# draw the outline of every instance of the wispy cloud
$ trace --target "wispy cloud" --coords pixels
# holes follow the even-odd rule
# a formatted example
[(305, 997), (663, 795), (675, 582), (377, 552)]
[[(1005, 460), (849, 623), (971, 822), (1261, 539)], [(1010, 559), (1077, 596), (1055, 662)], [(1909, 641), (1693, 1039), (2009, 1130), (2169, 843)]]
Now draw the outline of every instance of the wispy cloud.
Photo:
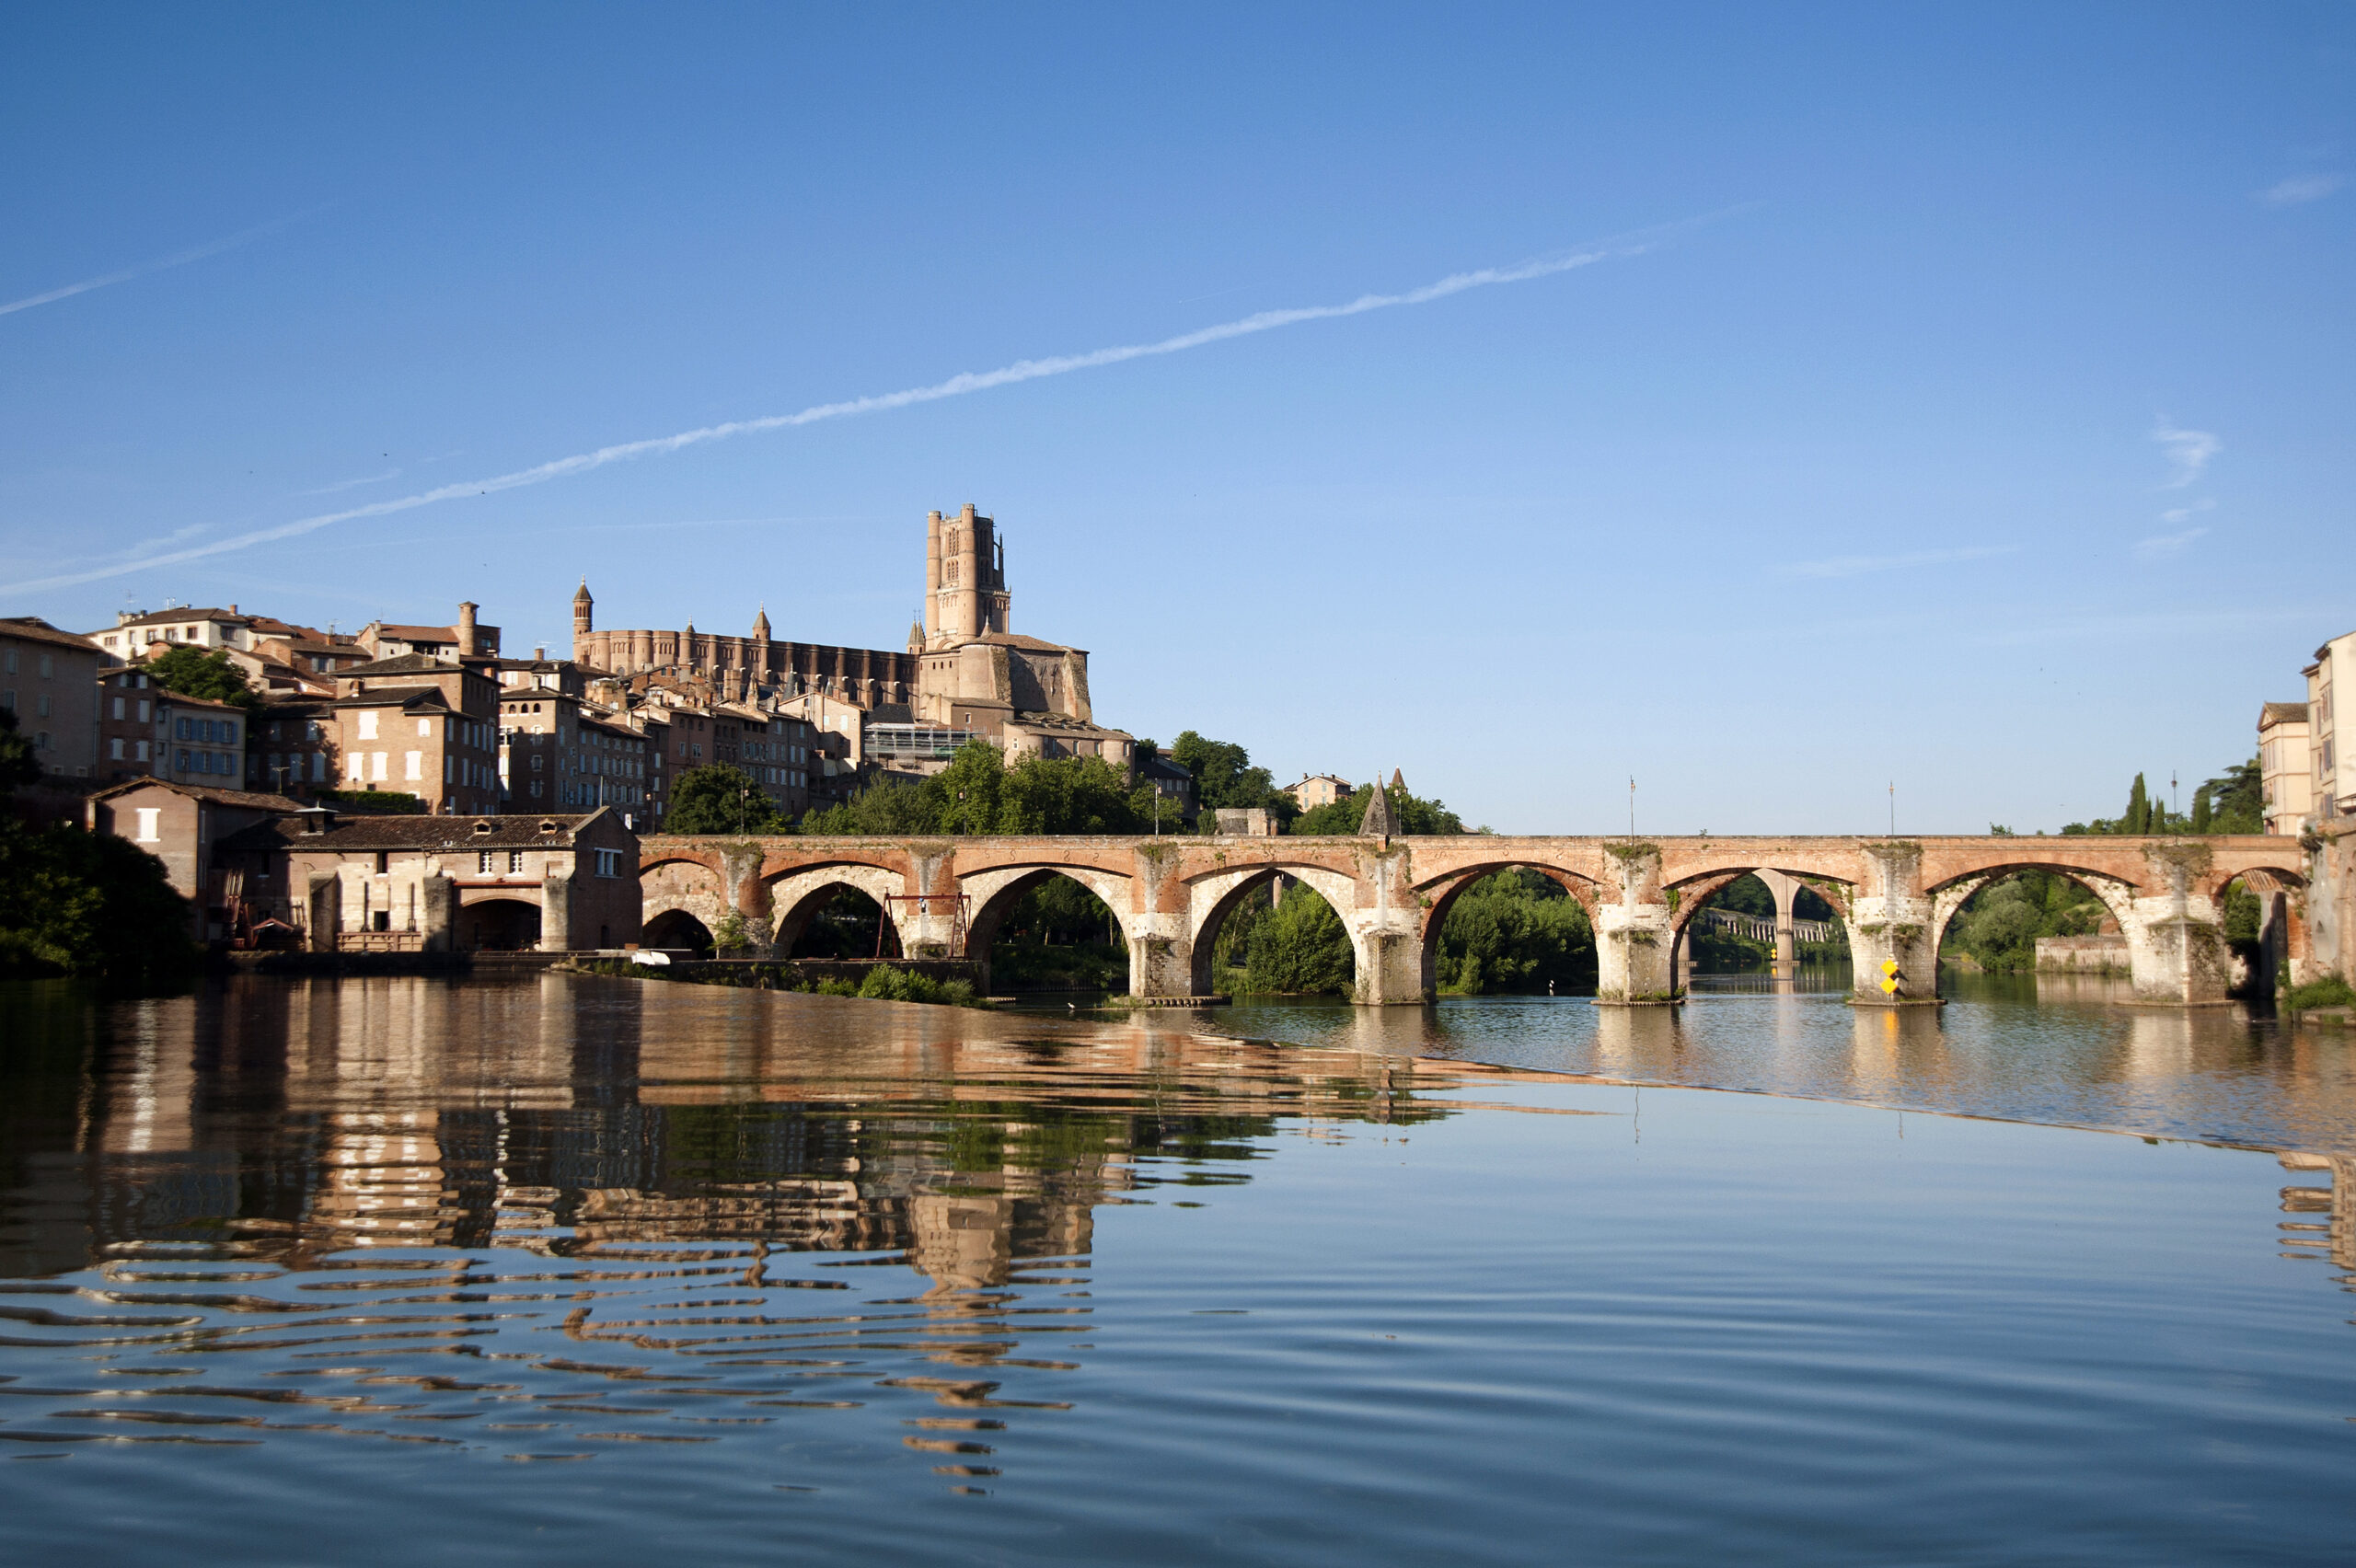
[(296, 222), (307, 213), (271, 221), (201, 246), (7, 303), (0, 303), (0, 315), (11, 314), (222, 254)]
[(2266, 204), (2275, 206), (2299, 205), (2320, 200), (2337, 191), (2346, 181), (2339, 174), (2316, 174), (2284, 179), (2257, 194), (2257, 199)]
[[(2145, 562), (2154, 562), (2169, 559), (2181, 554), (2196, 541), (2210, 532), (2206, 526), (2194, 526), (2173, 534), (2145, 538), (2137, 542), (2133, 548), (2135, 558)], [(2169, 513), (2171, 521), (2185, 513)]]
[(727, 439), (956, 398), (1006, 386), (1160, 356), (1299, 324), (1426, 304), (1470, 291), (1549, 277), (1611, 259), (1640, 256), (1722, 213), (1518, 264), (1461, 272), (1401, 294), (1362, 295), (1346, 303), (1266, 311), (1148, 343), (1110, 347), (1071, 355), (1022, 360), (987, 372), (961, 374), (930, 385), (814, 406), (791, 413), (741, 420), (659, 437), (613, 444), (506, 473), (443, 486), (414, 494), (291, 521), (173, 553), (1, 585), (0, 592), (23, 593), (66, 587), (299, 536), (341, 522), (400, 513), (448, 501), (530, 487), (626, 460), (671, 453)]
[(2207, 465), (2222, 449), (2222, 443), (2216, 435), (2207, 432), (2177, 428), (2164, 417), (2156, 422), (2150, 438), (2164, 446), (2175, 471), (2162, 488), (2181, 489), (2194, 483), (2201, 475)]
[(1984, 546), (1915, 552), (1886, 556), (1842, 556), (1789, 565), (1782, 569), (1784, 575), (1814, 579), (1841, 579), (1887, 571), (1941, 566), (2016, 553), (2018, 546)]
[(384, 482), (398, 477), (404, 471), (397, 467), (382, 473), (342, 480), (325, 486), (295, 492), (302, 496), (315, 496), (334, 493), (368, 485)]

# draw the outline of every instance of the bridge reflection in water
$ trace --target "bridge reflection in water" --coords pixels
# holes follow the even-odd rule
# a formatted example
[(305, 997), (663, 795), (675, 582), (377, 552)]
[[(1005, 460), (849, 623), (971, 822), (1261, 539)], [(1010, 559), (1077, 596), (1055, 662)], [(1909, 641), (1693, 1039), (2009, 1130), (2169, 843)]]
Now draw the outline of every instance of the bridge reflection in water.
[[(2009, 1561), (2025, 1508), (2047, 1532), (2177, 1561), (2276, 1520), (2274, 1561), (2346, 1536), (2314, 1512), (2344, 1465), (2346, 1301), (2313, 1258), (2356, 1276), (2355, 1139), (2262, 1157), (1757, 1096), (1685, 1093), (1436, 1059), (1484, 1017), (1528, 1039), (1573, 1018), (1590, 1069), (2019, 1111), (2002, 1065), (2163, 1101), (2236, 1061), (2217, 1013), (2046, 1007), (2045, 1055), (1989, 1045), (2002, 1005), (1865, 1011), (1829, 995), (1717, 996), (1680, 1012), (1546, 1001), (1324, 1010), (1338, 1049), (1189, 1033), (1273, 1016), (1252, 1007), (1101, 1023), (554, 974), (522, 981), (253, 980), (179, 999), (94, 1007), (62, 987), (12, 987), (0, 1043), (0, 1450), (59, 1464), (12, 1497), (11, 1541), (40, 1561), (110, 1556), (114, 1539), (171, 1539), (191, 1557), (307, 1559), (329, 1532), (412, 1554), (419, 1516), (456, 1543), (532, 1541), (583, 1562), (740, 1546), (768, 1530), (821, 1561), (1144, 1560), (1137, 1541), (1207, 1543), (1234, 1517), (1334, 1544), (1333, 1561), (1435, 1561), (1472, 1541), (1517, 1562), (1616, 1529), (1608, 1559), (1740, 1557), (1777, 1518), (1794, 1561), (1844, 1531), (1874, 1561), (1911, 1561), (1933, 1540)], [(2328, 1071), (2296, 1036), (2248, 1043), (2238, 1058)], [(1860, 1507), (1853, 1478), (1877, 1464), (1893, 1492)], [(2064, 1419), (2023, 1389), (2070, 1389)]]

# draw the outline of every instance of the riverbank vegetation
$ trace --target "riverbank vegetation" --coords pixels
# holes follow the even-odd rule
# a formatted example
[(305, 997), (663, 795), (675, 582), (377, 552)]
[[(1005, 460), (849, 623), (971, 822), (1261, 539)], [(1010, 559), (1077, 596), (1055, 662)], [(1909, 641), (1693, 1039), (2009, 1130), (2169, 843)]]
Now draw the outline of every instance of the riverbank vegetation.
[[(193, 912), (172, 887), (162, 861), (127, 840), (62, 823), (35, 828), (11, 809), (0, 812), (0, 974), (87, 976), (124, 989), (153, 990), (178, 986), (194, 974), (201, 954), (192, 936)], [(0, 707), (0, 788), (9, 794), (38, 780), (40, 771), (29, 743), (18, 733), (16, 712)]]

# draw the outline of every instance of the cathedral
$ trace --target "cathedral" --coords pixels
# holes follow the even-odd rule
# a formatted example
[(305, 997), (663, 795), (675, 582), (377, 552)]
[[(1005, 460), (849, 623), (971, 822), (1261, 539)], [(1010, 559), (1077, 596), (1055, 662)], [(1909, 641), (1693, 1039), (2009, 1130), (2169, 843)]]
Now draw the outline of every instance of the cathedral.
[(1085, 651), (1011, 631), (1003, 543), (993, 522), (969, 502), (957, 513), (929, 513), (926, 525), (924, 615), (910, 629), (904, 652), (775, 640), (764, 608), (745, 638), (683, 630), (598, 630), (586, 580), (573, 598), (573, 660), (587, 671), (621, 677), (663, 676), (705, 683), (723, 700), (800, 709), (810, 698), (860, 709), (867, 757), (894, 766), (937, 763), (967, 739), (985, 739), (1011, 755), (1098, 755), (1125, 769), (1130, 762), (1131, 736), (1092, 721)]

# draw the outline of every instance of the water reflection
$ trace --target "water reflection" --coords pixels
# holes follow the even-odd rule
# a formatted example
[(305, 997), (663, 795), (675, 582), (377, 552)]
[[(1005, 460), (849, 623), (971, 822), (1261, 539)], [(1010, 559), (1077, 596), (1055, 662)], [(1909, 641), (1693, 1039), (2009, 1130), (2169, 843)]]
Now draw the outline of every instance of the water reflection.
[[(1783, 1100), (1629, 1090), (1436, 1055), (1577, 1017), (1581, 1060), (1630, 1079), (1839, 1084), (1845, 1098), (2010, 1092), (1971, 1007), (1867, 1013), (1805, 994), (1723, 997), (1682, 1009), (1307, 1009), (1339, 1050), (1192, 1032), (1200, 1020), (1068, 1021), (552, 975), (517, 983), (269, 981), (108, 1009), (38, 986), (0, 997), (0, 1458), (70, 1458), (12, 1513), (12, 1542), (30, 1557), (102, 1556), (104, 1523), (135, 1516), (191, 1555), (311, 1558), (322, 1527), (359, 1537), (340, 1557), (410, 1555), (421, 1512), (494, 1555), (526, 1539), (572, 1561), (741, 1554), (782, 1529), (824, 1560), (1529, 1561), (1575, 1534), (1609, 1560), (1917, 1561), (1920, 1533), (2006, 1561), (2007, 1500), (2135, 1499), (2054, 1528), (2154, 1556), (2262, 1537), (2282, 1561), (2345, 1535), (2323, 1507), (2356, 1398), (2340, 1282), (2356, 1271), (2356, 1162), (2337, 1150), (2269, 1157), (1944, 1120), (1900, 1138), (1884, 1112)], [(2197, 1018), (2106, 1020), (2047, 1058), (2048, 1075), (2172, 1095), (2223, 1048)]]
[(1446, 998), (1428, 1008), (1369, 1009), (1312, 1000), (1253, 998), (1195, 1015), (1199, 1028), (1243, 1035), (1680, 1084), (1749, 1090), (2268, 1147), (2356, 1151), (2356, 1040), (2349, 1032), (2251, 1017), (2240, 1008), (2185, 1009), (2131, 1007), (2126, 981), (2099, 975), (1943, 976), (1948, 1006), (1887, 1010), (1846, 1006), (1846, 976), (1819, 972), (1780, 983), (1767, 976), (1702, 976), (1681, 1009), (1603, 1009), (1572, 997)]

